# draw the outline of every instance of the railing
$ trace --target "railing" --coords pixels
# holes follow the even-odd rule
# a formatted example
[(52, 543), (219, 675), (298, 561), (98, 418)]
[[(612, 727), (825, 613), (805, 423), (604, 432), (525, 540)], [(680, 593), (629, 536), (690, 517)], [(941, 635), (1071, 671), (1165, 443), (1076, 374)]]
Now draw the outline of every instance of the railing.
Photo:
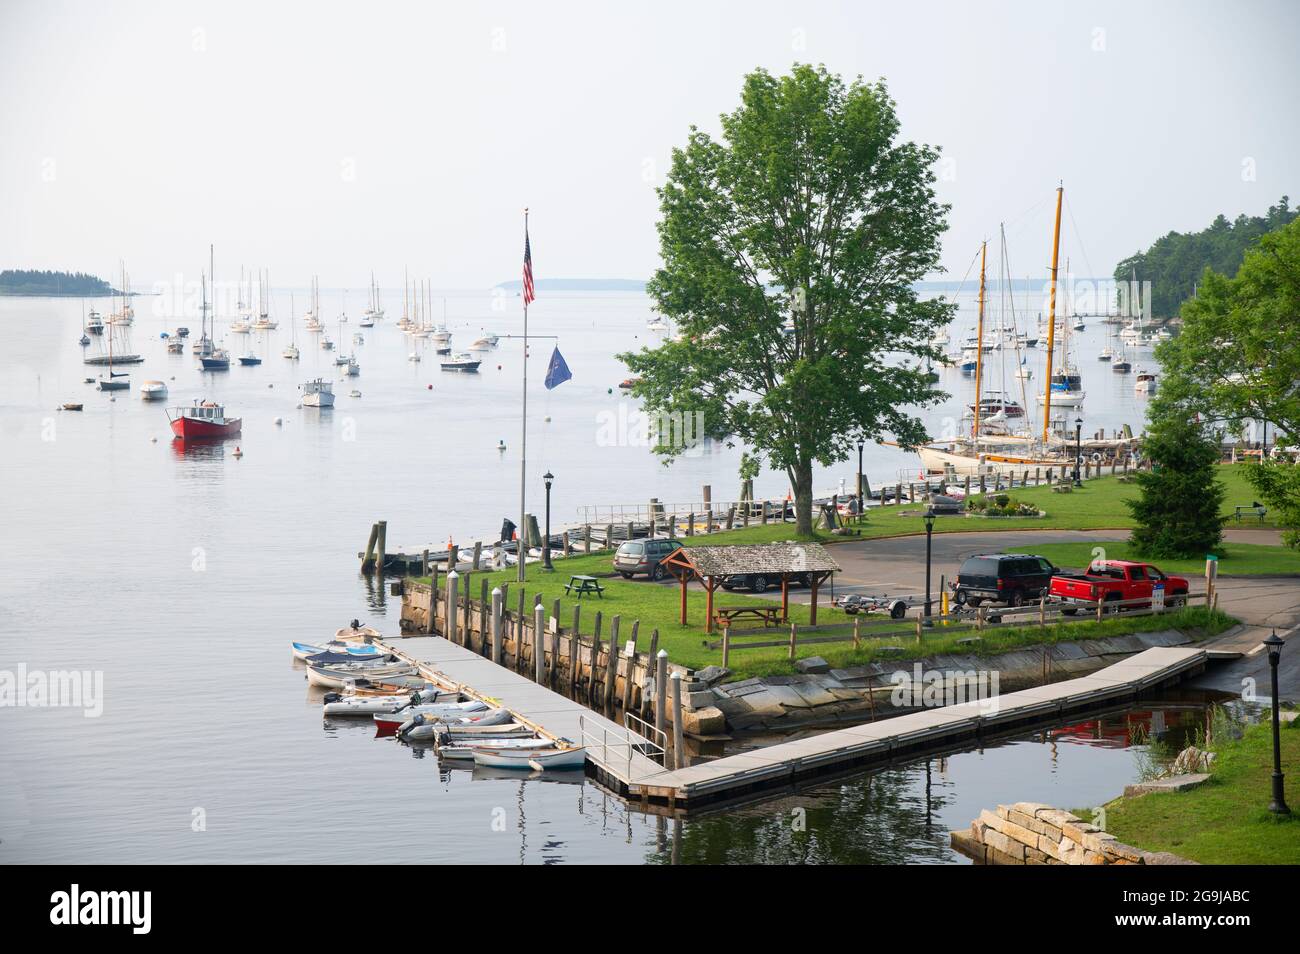
[[(1150, 597), (1125, 600), (1068, 601), (1044, 600), (1023, 606), (998, 608), (981, 606), (972, 611), (960, 611), (928, 617), (929, 627), (922, 612), (905, 621), (857, 616), (852, 622), (813, 626), (790, 625), (788, 638), (771, 639), (772, 630), (723, 628), (721, 639), (704, 642), (707, 649), (722, 649), (722, 667), (728, 667), (731, 652), (767, 648), (788, 648), (788, 659), (795, 660), (799, 645), (852, 642), (854, 649), (860, 648), (864, 640), (878, 640), (890, 637), (912, 637), (917, 642), (963, 629), (973, 633), (969, 639), (976, 640), (984, 630), (1035, 625), (1045, 630), (1048, 626), (1094, 618), (1099, 622), (1107, 616), (1123, 611), (1126, 616), (1158, 615), (1197, 602), (1212, 606), (1218, 603), (1211, 591), (1168, 596), (1163, 608), (1155, 608)], [(769, 638), (749, 641), (742, 638), (762, 634)]]
[(634, 755), (641, 754), (661, 765), (666, 764), (666, 752), (665, 748), (631, 731), (624, 733), (615, 726), (603, 723), (595, 726), (590, 726), (585, 716), (579, 715), (579, 726), (580, 744), (585, 747), (589, 758), (608, 771), (613, 771), (615, 757), (624, 765), (623, 778), (629, 782), (632, 778), (632, 761)]

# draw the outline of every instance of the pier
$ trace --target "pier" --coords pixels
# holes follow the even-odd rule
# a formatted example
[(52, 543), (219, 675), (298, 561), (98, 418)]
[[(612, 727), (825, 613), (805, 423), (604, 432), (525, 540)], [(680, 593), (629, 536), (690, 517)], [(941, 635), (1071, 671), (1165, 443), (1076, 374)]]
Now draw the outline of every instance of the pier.
[(1203, 648), (1153, 647), (1090, 675), (985, 699), (979, 699), (870, 722), (677, 768), (665, 756), (666, 738), (661, 745), (472, 651), (435, 635), (389, 640), (383, 648), (418, 665), (427, 677), (452, 685), (474, 697), (510, 709), (517, 719), (547, 736), (587, 746), (589, 772), (609, 790), (650, 811), (687, 811), (706, 805), (757, 798), (837, 775), (884, 765), (976, 741), (986, 741), (1088, 711), (1122, 706), (1203, 671), (1210, 656)]

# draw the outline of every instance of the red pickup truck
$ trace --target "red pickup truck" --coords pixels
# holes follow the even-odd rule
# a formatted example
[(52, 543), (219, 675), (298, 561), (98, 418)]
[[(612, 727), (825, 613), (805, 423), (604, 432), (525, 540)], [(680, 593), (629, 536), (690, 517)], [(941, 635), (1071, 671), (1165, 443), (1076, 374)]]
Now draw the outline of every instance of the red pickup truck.
[[(1167, 575), (1152, 564), (1112, 560), (1091, 564), (1083, 574), (1057, 574), (1052, 577), (1049, 592), (1053, 598), (1071, 604), (1141, 600), (1149, 601), (1141, 603), (1126, 603), (1113, 609), (1147, 607), (1155, 585), (1161, 582), (1164, 586), (1166, 607), (1177, 608), (1185, 603), (1189, 585), (1185, 578)], [(1067, 615), (1074, 615), (1080, 607), (1068, 605), (1061, 609)]]

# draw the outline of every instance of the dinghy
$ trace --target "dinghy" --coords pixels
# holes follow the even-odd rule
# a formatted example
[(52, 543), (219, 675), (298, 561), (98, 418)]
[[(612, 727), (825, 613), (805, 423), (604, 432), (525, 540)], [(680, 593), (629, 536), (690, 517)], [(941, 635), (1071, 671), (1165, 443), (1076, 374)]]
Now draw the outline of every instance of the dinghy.
[(475, 750), (505, 751), (524, 750), (533, 752), (554, 748), (554, 742), (548, 739), (528, 738), (501, 738), (499, 739), (481, 739), (470, 744), (454, 743), (439, 746), (437, 751), (440, 758), (451, 760), (473, 761)]
[(382, 634), (370, 626), (361, 626), (357, 620), (353, 620), (349, 627), (337, 630), (334, 639), (339, 640), (362, 640), (369, 642), (374, 639), (382, 638)]
[[(332, 692), (325, 696), (323, 709), (326, 716), (370, 716), (395, 713), (406, 707), (434, 704), (449, 704), (461, 701), (459, 693), (431, 686), (404, 693), (391, 693), (383, 695), (340, 695)], [(410, 716), (403, 714), (403, 721)]]
[(309, 665), (307, 671), (309, 685), (332, 689), (343, 689), (356, 680), (370, 680), (400, 676), (409, 676), (417, 674), (415, 667), (405, 663), (369, 665), (361, 662), (331, 666)]
[(438, 728), (445, 726), (461, 729), (468, 728), (481, 729), (513, 724), (513, 716), (508, 710), (500, 708), (490, 709), (486, 707), (479, 711), (460, 711), (450, 710), (443, 714), (417, 714), (401, 723), (397, 731), (400, 738), (435, 738)]
[(353, 655), (360, 656), (380, 655), (381, 651), (373, 645), (358, 646), (350, 646), (339, 640), (333, 640), (323, 645), (295, 642), (291, 643), (293, 657), (300, 660), (325, 652), (346, 652)]
[(536, 735), (535, 730), (524, 724), (511, 722), (502, 725), (490, 726), (441, 723), (432, 723), (432, 732), (422, 731), (429, 726), (421, 726), (415, 739), (433, 739), (440, 745), (477, 742), (486, 739), (531, 738)]
[(473, 757), (476, 766), (496, 768), (511, 768), (532, 771), (567, 769), (576, 769), (585, 766), (586, 755), (584, 748), (554, 749), (547, 751), (540, 751), (525, 749), (498, 749), (482, 746), (473, 748)]
[(409, 722), (414, 725), (416, 719), (422, 717), (424, 721), (450, 721), (471, 718), (480, 713), (485, 713), (489, 708), (486, 704), (476, 700), (472, 700), (460, 702), (448, 700), (408, 705), (388, 710), (373, 710), (372, 718), (378, 728), (385, 731), (397, 730)]

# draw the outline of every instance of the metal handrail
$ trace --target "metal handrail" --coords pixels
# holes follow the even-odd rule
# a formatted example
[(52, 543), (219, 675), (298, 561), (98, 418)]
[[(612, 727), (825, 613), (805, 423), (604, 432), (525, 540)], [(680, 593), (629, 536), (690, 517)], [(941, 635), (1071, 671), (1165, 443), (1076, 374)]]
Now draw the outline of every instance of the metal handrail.
[[(624, 727), (638, 736), (645, 739), (648, 744), (657, 745), (661, 755), (665, 754), (668, 747), (668, 738), (667, 733), (634, 714), (630, 712), (624, 712), (623, 717)], [(653, 741), (656, 737), (660, 740), (657, 743)], [(629, 724), (629, 720), (637, 724), (635, 725)], [(638, 724), (642, 728), (637, 728)]]
[[(585, 716), (579, 715), (579, 732), (582, 744), (587, 750), (588, 756), (598, 763), (607, 767), (611, 764), (610, 749), (626, 748), (625, 778), (630, 781), (632, 777), (632, 756), (647, 747), (656, 754), (646, 756), (658, 761), (660, 765), (665, 765), (666, 753), (662, 747), (647, 739), (637, 736), (642, 739), (641, 743), (634, 742), (634, 733), (623, 734), (615, 728), (612, 732), (608, 725), (601, 725), (594, 731), (588, 728)], [(598, 747), (600, 751), (599, 758), (593, 751)]]

